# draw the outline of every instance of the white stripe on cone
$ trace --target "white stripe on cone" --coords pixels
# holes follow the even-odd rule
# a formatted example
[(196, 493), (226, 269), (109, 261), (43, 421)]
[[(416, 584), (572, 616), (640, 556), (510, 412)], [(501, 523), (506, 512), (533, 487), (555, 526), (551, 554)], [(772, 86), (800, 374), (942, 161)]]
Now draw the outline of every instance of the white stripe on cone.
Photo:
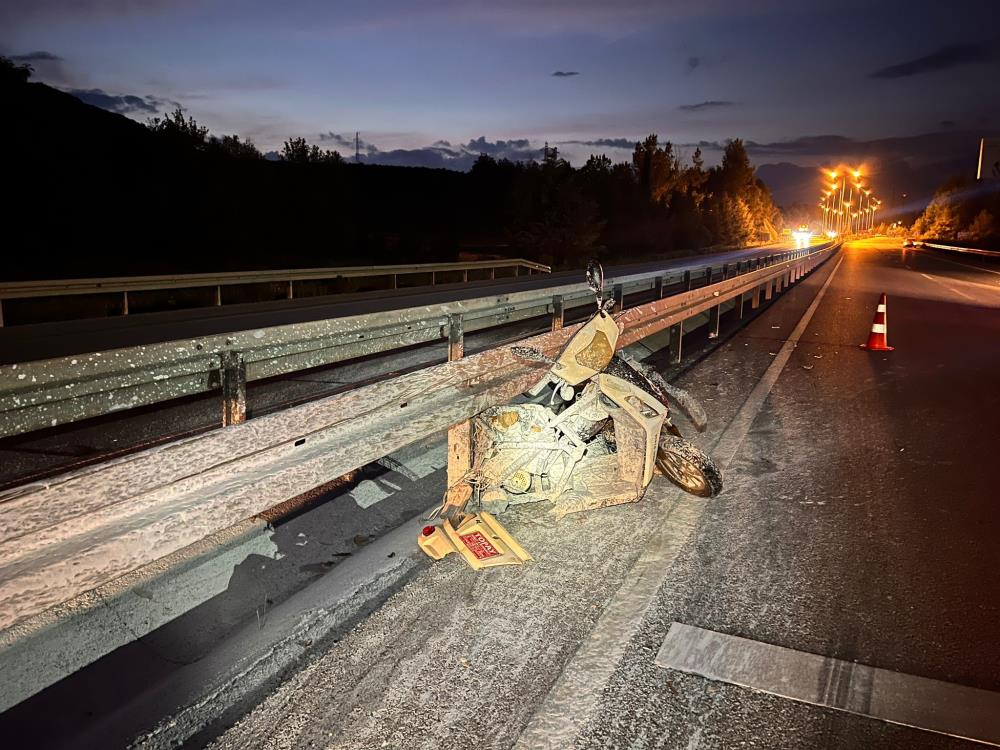
[(871, 333), (884, 334), (886, 331), (885, 325), (880, 323), (873, 323)]
[(877, 308), (876, 312), (885, 313), (886, 311), (886, 306), (884, 303), (880, 303), (877, 307)]

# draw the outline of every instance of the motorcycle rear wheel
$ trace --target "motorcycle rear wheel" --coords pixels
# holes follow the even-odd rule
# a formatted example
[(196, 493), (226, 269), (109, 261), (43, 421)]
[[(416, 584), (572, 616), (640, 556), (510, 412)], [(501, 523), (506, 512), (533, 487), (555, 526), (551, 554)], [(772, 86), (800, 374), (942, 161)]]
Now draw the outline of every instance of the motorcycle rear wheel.
[(683, 438), (665, 433), (661, 436), (656, 462), (661, 471), (675, 484), (690, 494), (700, 497), (708, 498), (716, 496), (723, 489), (723, 479), (721, 471), (710, 456), (693, 444)]

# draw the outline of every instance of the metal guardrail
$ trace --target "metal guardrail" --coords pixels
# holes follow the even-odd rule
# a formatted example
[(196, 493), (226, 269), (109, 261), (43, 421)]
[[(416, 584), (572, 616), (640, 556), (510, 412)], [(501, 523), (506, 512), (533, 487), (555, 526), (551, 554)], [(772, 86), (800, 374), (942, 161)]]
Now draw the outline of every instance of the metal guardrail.
[[(519, 360), (508, 345), (465, 357), (456, 343), (452, 361), (113, 460), (0, 494), (0, 653), (11, 678), (0, 711), (118, 646), (110, 638), (80, 649), (78, 640), (101, 625), (103, 596), (121, 597), (150, 576), (163, 575), (168, 561), (202, 540), (416, 441), (438, 435), (491, 406), (506, 402), (532, 385), (546, 365)], [(623, 329), (619, 348), (669, 328), (681, 340), (685, 321), (705, 313), (717, 330), (723, 302), (742, 317), (747, 301), (754, 308), (828, 259), (840, 245), (829, 245), (786, 254), (783, 260), (625, 310), (617, 317)], [(521, 341), (553, 357), (581, 324), (574, 324)]]
[(512, 269), (516, 277), (523, 270), (529, 273), (551, 273), (550, 266), (519, 258), (463, 262), (428, 264), (409, 264), (253, 271), (107, 278), (0, 282), (0, 327), (3, 323), (3, 300), (74, 295), (86, 295), (112, 293), (122, 293), (122, 314), (129, 315), (129, 292), (215, 287), (214, 305), (219, 306), (223, 304), (222, 288), (241, 285), (282, 282), (286, 285), (286, 299), (295, 299), (295, 282), (371, 277), (391, 277), (393, 290), (398, 287), (398, 276), (430, 274), (430, 284), (435, 285), (439, 273), (462, 273), (462, 281), (469, 281), (469, 271), (489, 271), (491, 279), (495, 278), (497, 269)]
[[(554, 327), (561, 327), (565, 312), (594, 302), (588, 286), (580, 283), (403, 309), (285, 325), (9, 365), (0, 365), (0, 438), (187, 396), (222, 390), (222, 424), (240, 423), (246, 415), (246, 384), (253, 381), (428, 342), (550, 314)], [(619, 297), (681, 284), (688, 290), (711, 275), (743, 275), (803, 256), (815, 248), (780, 252), (746, 261), (688, 271), (651, 271), (607, 278), (608, 287)]]
[(971, 248), (953, 246), (935, 243), (923, 242), (922, 247), (949, 251), (975, 255), (986, 257), (1000, 258), (1000, 251), (993, 251)]

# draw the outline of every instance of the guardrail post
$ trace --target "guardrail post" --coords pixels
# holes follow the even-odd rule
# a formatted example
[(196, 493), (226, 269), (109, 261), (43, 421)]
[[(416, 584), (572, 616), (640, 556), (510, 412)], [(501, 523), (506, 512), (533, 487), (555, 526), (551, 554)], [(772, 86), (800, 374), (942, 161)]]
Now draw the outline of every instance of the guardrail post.
[(123, 291), (122, 314), (127, 316), (129, 313), (129, 300), (128, 291)]
[[(659, 276), (654, 279), (654, 293), (655, 299), (662, 299), (664, 295), (664, 277)], [(0, 324), (2, 324), (2, 320), (0, 320)]]
[(613, 288), (613, 295), (616, 311), (621, 311), (624, 307), (623, 284), (615, 284)]
[(710, 313), (708, 335), (708, 339), (713, 339), (718, 338), (719, 334), (721, 308), (720, 304), (710, 308), (709, 315)]
[(751, 300), (751, 309), (758, 310), (760, 306), (761, 288), (761, 284), (753, 288)]
[(722, 280), (729, 278), (730, 264), (728, 263), (724, 263), (722, 269)]
[(215, 306), (221, 306), (222, 304), (221, 285), (217, 285), (215, 291)]
[(682, 358), (683, 334), (683, 322), (670, 327), (669, 332), (669, 353), (670, 361), (674, 363), (680, 363)]
[(693, 283), (691, 273), (689, 269), (684, 272), (683, 282), (685, 291), (690, 291), (693, 287)]
[(293, 280), (289, 280), (287, 286), (287, 299), (293, 299), (294, 295)]
[(431, 273), (431, 285), (435, 285), (436, 277), (436, 272), (432, 270)]
[(4, 300), (0, 299), (0, 327), (4, 327), (3, 310), (3, 301)]
[(228, 426), (241, 423), (246, 421), (246, 365), (240, 352), (227, 350), (221, 353), (221, 383), (223, 399), (223, 425)]
[(773, 279), (769, 279), (765, 285), (765, 291), (764, 296), (765, 300), (769, 301), (773, 298), (774, 290), (775, 283)]
[(448, 361), (454, 361), (463, 358), (464, 354), (464, 337), (463, 320), (461, 314), (448, 315)]
[(745, 293), (742, 293), (737, 296), (735, 300), (736, 304), (735, 308), (737, 315), (737, 320), (742, 320), (744, 316), (745, 297)]
[(564, 324), (564, 312), (563, 295), (554, 295), (552, 302), (552, 313), (551, 330), (556, 331), (562, 329)]
[(709, 286), (712, 282), (713, 270), (712, 266), (708, 266), (705, 270), (705, 286)]

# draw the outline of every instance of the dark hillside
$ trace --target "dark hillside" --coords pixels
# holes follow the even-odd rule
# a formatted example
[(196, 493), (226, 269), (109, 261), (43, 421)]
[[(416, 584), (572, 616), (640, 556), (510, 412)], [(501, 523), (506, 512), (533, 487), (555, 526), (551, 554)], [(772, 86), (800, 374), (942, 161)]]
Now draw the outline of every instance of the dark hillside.
[(8, 250), (3, 277), (64, 276), (221, 270), (242, 268), (353, 264), (449, 259), (455, 255), (468, 208), (462, 204), (464, 174), (444, 170), (358, 165), (314, 165), (231, 158), (175, 146), (128, 118), (87, 105), (72, 96), (41, 84), (29, 83), (4, 90), (9, 115), (0, 126), (0, 137), (7, 146), (5, 243)]

